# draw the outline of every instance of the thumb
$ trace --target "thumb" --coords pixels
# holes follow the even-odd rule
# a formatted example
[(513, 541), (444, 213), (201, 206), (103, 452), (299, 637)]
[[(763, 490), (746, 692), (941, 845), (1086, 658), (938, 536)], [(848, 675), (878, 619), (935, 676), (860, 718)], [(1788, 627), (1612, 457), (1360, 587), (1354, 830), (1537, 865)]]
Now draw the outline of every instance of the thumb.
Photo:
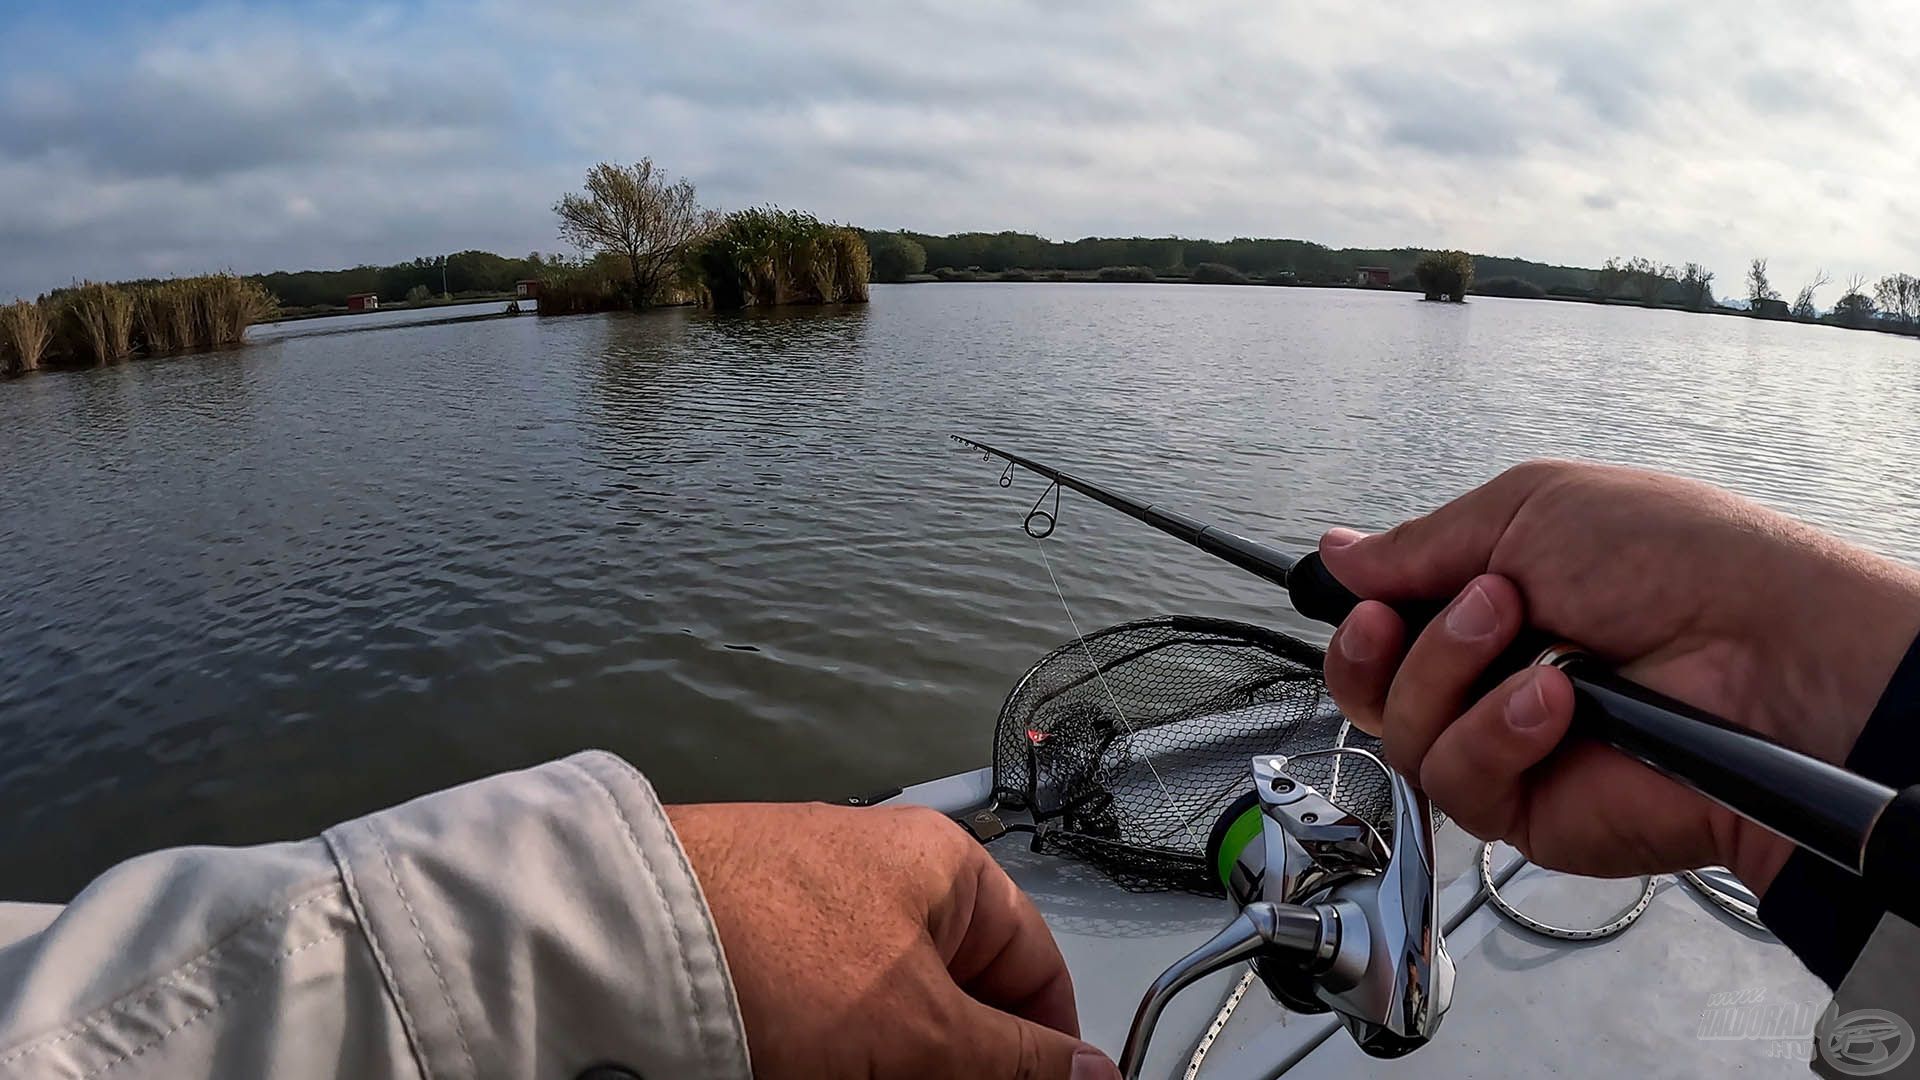
[(1121, 1080), (1118, 1068), (1104, 1053), (1077, 1038), (967, 998), (962, 1011), (960, 1040), (963, 1058), (970, 1058), (974, 1064), (968, 1075), (1002, 1077), (1012, 1080)]
[(1327, 570), (1357, 596), (1391, 602), (1452, 597), (1474, 578), (1489, 571), (1492, 553), (1523, 504), (1562, 466), (1557, 463), (1530, 463), (1515, 467), (1422, 517), (1411, 519), (1383, 533), (1369, 535), (1345, 528), (1332, 529), (1322, 537), (1319, 550)]

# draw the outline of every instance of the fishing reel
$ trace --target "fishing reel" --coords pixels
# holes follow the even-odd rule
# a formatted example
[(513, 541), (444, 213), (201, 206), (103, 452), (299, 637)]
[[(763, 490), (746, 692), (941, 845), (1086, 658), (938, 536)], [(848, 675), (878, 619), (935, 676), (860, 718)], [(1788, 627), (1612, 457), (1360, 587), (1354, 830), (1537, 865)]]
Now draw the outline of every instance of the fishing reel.
[[(1172, 996), (1207, 974), (1247, 960), (1278, 1002), (1293, 1012), (1335, 1012), (1363, 1052), (1388, 1059), (1412, 1052), (1430, 1040), (1451, 1001), (1455, 973), (1438, 920), (1432, 819), (1424, 798), (1373, 754), (1354, 747), (1335, 747), (1292, 755), (1264, 755), (1253, 758), (1254, 792), (1240, 800), (1215, 824), (1207, 854), (1238, 910), (1237, 917), (1215, 937), (1170, 967), (1153, 982), (1137, 1011), (1119, 1063), (1126, 1078), (1137, 1078), (1153, 1028)], [(1335, 763), (1331, 788), (1338, 788), (1341, 768), (1377, 768), (1391, 789), (1390, 837), (1287, 771), (1290, 763), (1334, 755), (1351, 756)]]

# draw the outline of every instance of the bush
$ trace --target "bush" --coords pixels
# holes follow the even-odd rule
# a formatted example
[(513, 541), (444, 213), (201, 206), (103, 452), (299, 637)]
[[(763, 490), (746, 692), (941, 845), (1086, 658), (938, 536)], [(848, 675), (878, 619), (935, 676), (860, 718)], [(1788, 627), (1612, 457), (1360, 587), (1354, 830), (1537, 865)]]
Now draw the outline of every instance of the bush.
[(1045, 280), (1052, 282), (1064, 282), (1070, 279), (1066, 270), (1052, 270), (1045, 273)]
[(1005, 282), (1032, 282), (1036, 280), (1032, 273), (1024, 269), (1016, 268), (1002, 271), (998, 275), (998, 280)]
[(1244, 285), (1253, 283), (1248, 276), (1235, 268), (1219, 263), (1203, 262), (1193, 268), (1189, 279), (1195, 283), (1228, 284)]
[(416, 284), (405, 293), (405, 300), (408, 304), (417, 305), (426, 303), (432, 300), (433, 292), (429, 287), (423, 284)]
[(1473, 283), (1474, 268), (1472, 256), (1462, 250), (1429, 252), (1416, 263), (1414, 274), (1427, 300), (1446, 300), (1457, 303), (1463, 302)]
[(701, 305), (726, 310), (755, 306), (866, 302), (871, 268), (866, 241), (852, 229), (822, 222), (810, 214), (767, 207), (736, 211), (688, 252), (686, 277)]
[(979, 280), (979, 274), (971, 270), (963, 270), (950, 267), (939, 267), (933, 271), (933, 276), (938, 280), (944, 282), (951, 282), (955, 281), (968, 282)]
[(1556, 285), (1546, 289), (1547, 295), (1572, 297), (1591, 298), (1595, 295), (1594, 290), (1570, 285)]
[(866, 240), (874, 279), (883, 282), (900, 282), (924, 271), (926, 263), (926, 251), (920, 243), (899, 232), (867, 233)]
[(1096, 275), (1097, 279), (1104, 282), (1153, 282), (1157, 280), (1157, 275), (1151, 267), (1137, 266), (1110, 266), (1101, 268)]
[(1547, 295), (1546, 291), (1535, 283), (1516, 277), (1506, 276), (1491, 279), (1474, 287), (1473, 292), (1484, 295), (1528, 299), (1541, 299)]
[(600, 256), (572, 262), (558, 261), (546, 265), (540, 280), (537, 314), (558, 316), (602, 312), (629, 308), (627, 272), (616, 257)]

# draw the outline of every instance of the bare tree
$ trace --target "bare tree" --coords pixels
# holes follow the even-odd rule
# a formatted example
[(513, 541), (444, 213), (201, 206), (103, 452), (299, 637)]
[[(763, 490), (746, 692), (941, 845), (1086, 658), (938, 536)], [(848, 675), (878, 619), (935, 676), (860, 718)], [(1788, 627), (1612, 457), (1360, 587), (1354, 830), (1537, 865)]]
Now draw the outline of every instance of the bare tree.
[(1755, 258), (1751, 263), (1747, 278), (1749, 301), (1756, 308), (1760, 301), (1779, 300), (1779, 293), (1771, 286), (1767, 271), (1767, 260), (1763, 258)]
[(1819, 269), (1813, 279), (1800, 290), (1791, 308), (1791, 314), (1797, 319), (1813, 320), (1819, 314), (1814, 299), (1817, 290), (1830, 283), (1830, 278), (1824, 269)]
[(1656, 307), (1667, 284), (1675, 279), (1675, 269), (1669, 264), (1657, 264), (1643, 257), (1635, 257), (1625, 265), (1625, 275), (1633, 291), (1639, 298), (1641, 305)]
[(1833, 314), (1839, 321), (1852, 326), (1865, 326), (1878, 316), (1878, 304), (1866, 291), (1867, 282), (1864, 275), (1856, 273), (1849, 278), (1842, 296), (1835, 304)]
[(1595, 295), (1600, 300), (1608, 300), (1617, 294), (1626, 277), (1626, 269), (1617, 257), (1609, 257), (1596, 274)]
[(1713, 304), (1713, 297), (1711, 285), (1714, 275), (1702, 265), (1694, 262), (1687, 262), (1682, 270), (1679, 282), (1684, 302), (1688, 308), (1695, 310), (1703, 310)]
[(637, 307), (653, 302), (663, 285), (676, 273), (685, 248), (712, 228), (717, 216), (699, 208), (693, 184), (685, 178), (669, 184), (663, 171), (656, 169), (649, 157), (630, 167), (603, 162), (588, 170), (584, 191), (563, 195), (553, 208), (560, 219), (559, 236), (582, 250), (620, 258), (629, 270), (629, 301)]

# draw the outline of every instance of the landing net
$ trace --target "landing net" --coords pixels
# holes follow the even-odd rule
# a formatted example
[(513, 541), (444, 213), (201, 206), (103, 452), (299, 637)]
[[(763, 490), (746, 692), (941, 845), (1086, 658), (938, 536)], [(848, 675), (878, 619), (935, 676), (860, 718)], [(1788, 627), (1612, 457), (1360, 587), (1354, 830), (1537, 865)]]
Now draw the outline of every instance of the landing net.
[[(1036, 847), (1096, 864), (1129, 890), (1182, 889), (1219, 896), (1222, 890), (1205, 857), (1208, 834), (1229, 805), (1252, 788), (1250, 760), (1255, 754), (1293, 754), (1345, 745), (1379, 752), (1378, 740), (1350, 726), (1334, 706), (1321, 677), (1322, 651), (1292, 637), (1252, 624), (1192, 616), (1166, 616), (1116, 625), (1063, 645), (1041, 660), (1017, 683), (1000, 712), (994, 739), (994, 788), (999, 804), (1029, 811), (1039, 825)], [(1288, 772), (1387, 834), (1390, 829), (1391, 796), (1385, 772), (1352, 755), (1327, 755), (1293, 763)]]

